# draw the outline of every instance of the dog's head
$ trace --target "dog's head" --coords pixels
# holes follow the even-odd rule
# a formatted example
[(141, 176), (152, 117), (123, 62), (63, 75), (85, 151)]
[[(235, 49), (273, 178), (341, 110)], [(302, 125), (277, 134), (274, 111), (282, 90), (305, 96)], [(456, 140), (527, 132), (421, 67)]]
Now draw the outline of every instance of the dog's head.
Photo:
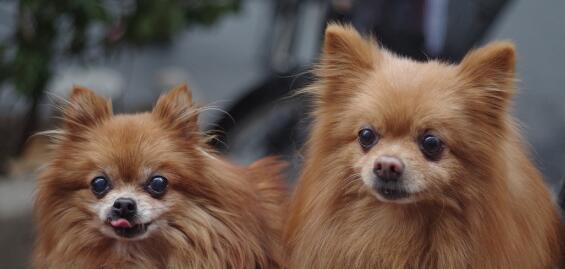
[(496, 151), (498, 141), (508, 127), (507, 111), (513, 91), (514, 49), (511, 43), (494, 43), (471, 52), (457, 66), (436, 61), (418, 62), (397, 56), (377, 46), (374, 41), (362, 38), (353, 28), (330, 24), (326, 31), (324, 49), (321, 62), (316, 72), (320, 80), (309, 90), (315, 94), (317, 102), (316, 116), (321, 127), (314, 139), (324, 139), (330, 146), (326, 148), (329, 158), (339, 159), (334, 163), (343, 164), (339, 169), (349, 171), (342, 185), (344, 190), (356, 185), (348, 181), (361, 179), (363, 188), (383, 202), (406, 203), (451, 195), (459, 186), (477, 184), (466, 182), (470, 178), (481, 178), (481, 174), (496, 166), (488, 155)]
[(206, 195), (213, 195), (212, 190), (207, 194), (201, 190), (209, 188), (201, 173), (203, 158), (203, 136), (197, 132), (197, 110), (192, 104), (190, 91), (183, 85), (160, 97), (152, 112), (132, 115), (113, 115), (110, 102), (81, 87), (76, 87), (63, 110), (64, 129), (54, 153), (54, 159), (40, 180), (37, 206), (42, 214), (52, 216), (44, 219), (51, 221), (55, 219), (61, 229), (72, 229), (80, 225), (81, 234), (98, 235), (121, 240), (140, 240), (156, 234), (169, 234), (180, 226), (188, 213), (192, 208), (191, 216), (197, 216), (202, 212), (196, 204), (196, 199), (206, 199)]

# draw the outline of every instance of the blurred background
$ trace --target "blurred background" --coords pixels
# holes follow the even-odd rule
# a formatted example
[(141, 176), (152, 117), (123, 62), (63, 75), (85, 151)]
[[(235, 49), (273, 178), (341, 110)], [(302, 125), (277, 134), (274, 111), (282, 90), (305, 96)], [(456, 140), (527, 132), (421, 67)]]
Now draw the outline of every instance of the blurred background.
[(218, 136), (213, 145), (236, 162), (245, 164), (268, 154), (280, 154), (292, 164), (288, 170), (289, 180), (293, 182), (302, 161), (301, 148), (308, 133), (308, 99), (291, 94), (313, 80), (308, 71), (317, 58), (325, 24), (329, 21), (351, 22), (361, 33), (372, 34), (388, 49), (419, 60), (435, 58), (456, 62), (471, 48), (495, 39), (508, 39), (517, 43), (519, 91), (514, 110), (523, 126), (523, 131), (533, 151), (533, 157), (558, 201), (563, 205), (563, 196), (559, 198), (565, 175), (565, 69), (561, 66), (565, 61), (565, 0), (528, 1), (524, 0), (332, 0), (158, 0), (23, 0), (19, 1), (0, 1), (0, 268), (26, 268), (33, 239), (33, 230), (31, 210), (35, 177), (42, 164), (48, 161), (47, 139), (38, 136), (30, 138), (35, 132), (57, 128), (58, 109), (74, 84), (86, 86), (113, 100), (114, 112), (121, 113), (149, 110), (162, 92), (179, 83), (188, 82), (198, 103), (214, 108), (201, 115), (201, 128)]

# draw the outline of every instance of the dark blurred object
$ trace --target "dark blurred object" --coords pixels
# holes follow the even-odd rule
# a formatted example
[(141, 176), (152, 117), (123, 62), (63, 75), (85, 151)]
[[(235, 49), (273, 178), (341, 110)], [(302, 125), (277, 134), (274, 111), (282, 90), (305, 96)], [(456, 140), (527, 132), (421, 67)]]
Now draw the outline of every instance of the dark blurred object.
[(218, 120), (211, 132), (217, 137), (212, 142), (213, 146), (219, 150), (228, 153), (233, 159), (243, 163), (250, 163), (257, 159), (269, 155), (275, 155), (280, 156), (290, 164), (287, 175), (289, 179), (295, 179), (302, 161), (300, 151), (304, 142), (307, 138), (309, 128), (308, 103), (306, 96), (300, 95), (289, 96), (289, 91), (307, 86), (312, 80), (312, 75), (304, 70), (294, 69), (285, 74), (277, 75), (261, 82), (253, 88), (234, 105), (230, 109), (226, 115)]
[[(452, 61), (460, 60), (468, 50), (477, 44), (485, 35), (488, 29), (508, 2), (508, 0), (484, 0), (462, 1), (436, 0), (335, 0), (333, 8), (329, 9), (328, 20), (332, 21), (351, 22), (356, 29), (365, 34), (373, 34), (383, 46), (399, 54), (422, 60), (429, 58), (440, 58)], [(344, 2), (351, 2), (345, 5)]]
[[(240, 0), (162, 0), (158, 1), (144, 0), (105, 1), (85, 0), (56, 0), (52, 1), (36, 0), (20, 0), (17, 5), (14, 33), (0, 43), (0, 84), (9, 83), (31, 103), (24, 119), (19, 142), (11, 151), (17, 154), (21, 153), (24, 143), (35, 130), (37, 123), (38, 104), (45, 94), (45, 89), (52, 75), (51, 71), (55, 62), (65, 57), (75, 56), (85, 61), (95, 61), (125, 45), (143, 45), (167, 42), (178, 32), (187, 26), (212, 24), (223, 15), (238, 10), (240, 6)], [(18, 133), (18, 130), (11, 130), (11, 133)]]
[[(400, 54), (404, 55), (408, 55), (416, 59), (425, 59), (424, 29), (423, 24), (425, 0), (397, 0), (393, 1), (381, 0), (369, 0), (347, 1), (334, 1), (334, 8), (329, 10), (328, 21), (350, 22), (357, 30), (366, 35), (374, 34), (378, 42)], [(343, 2), (353, 2), (348, 5)]]
[(285, 73), (296, 67), (297, 64), (295, 51), (300, 24), (300, 10), (302, 6), (306, 1), (300, 0), (286, 0), (282, 1), (275, 1), (272, 3), (273, 7), (272, 12), (270, 29), (267, 33), (264, 44), (265, 51), (263, 57), (264, 61), (263, 64), (271, 73)]

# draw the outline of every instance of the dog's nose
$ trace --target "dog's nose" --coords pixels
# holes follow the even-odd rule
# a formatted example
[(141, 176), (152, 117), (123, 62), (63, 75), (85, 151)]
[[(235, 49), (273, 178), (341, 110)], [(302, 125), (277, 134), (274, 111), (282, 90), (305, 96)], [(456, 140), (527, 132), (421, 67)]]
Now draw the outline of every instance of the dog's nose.
[(395, 157), (387, 156), (379, 156), (375, 161), (373, 171), (376, 176), (380, 179), (386, 182), (390, 182), (397, 181), (403, 173), (404, 169), (404, 165), (400, 159)]
[(136, 203), (133, 199), (129, 198), (119, 198), (117, 199), (116, 199), (113, 205), (112, 212), (117, 216), (123, 218), (129, 218), (133, 217), (136, 213), (137, 208)]

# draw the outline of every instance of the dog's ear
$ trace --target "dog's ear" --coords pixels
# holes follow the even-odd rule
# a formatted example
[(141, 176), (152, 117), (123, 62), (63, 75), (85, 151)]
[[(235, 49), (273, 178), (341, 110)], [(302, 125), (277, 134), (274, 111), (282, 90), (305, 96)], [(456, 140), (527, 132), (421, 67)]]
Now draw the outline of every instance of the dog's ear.
[(63, 109), (63, 117), (65, 125), (65, 129), (71, 133), (77, 134), (86, 129), (91, 128), (111, 117), (112, 113), (112, 109), (111, 102), (97, 95), (92, 91), (84, 87), (78, 86), (74, 86), (70, 97), (67, 104)]
[(198, 114), (198, 110), (192, 102), (192, 94), (187, 85), (185, 84), (181, 84), (160, 97), (152, 113), (164, 122), (167, 128), (181, 132), (186, 135), (197, 130)]
[(480, 48), (472, 51), (466, 55), (459, 66), (460, 75), (464, 78), (466, 86), (470, 86), (477, 96), (495, 108), (505, 110), (514, 92), (515, 64), (516, 60), (514, 43), (508, 42), (495, 42)]
[(373, 69), (379, 55), (379, 48), (374, 40), (362, 37), (352, 26), (329, 23), (326, 29), (320, 64), (319, 64), (315, 74), (324, 82), (328, 84), (325, 90), (325, 95), (339, 97), (340, 93), (350, 92), (353, 85), (365, 77), (369, 71)]

